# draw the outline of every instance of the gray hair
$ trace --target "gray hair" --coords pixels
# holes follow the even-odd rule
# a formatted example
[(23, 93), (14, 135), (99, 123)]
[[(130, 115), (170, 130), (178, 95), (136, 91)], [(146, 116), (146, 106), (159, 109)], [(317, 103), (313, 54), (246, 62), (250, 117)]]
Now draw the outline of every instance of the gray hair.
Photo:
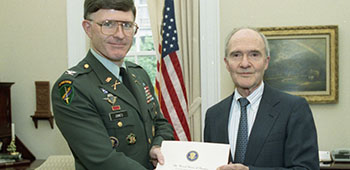
[(226, 39), (225, 52), (225, 56), (226, 58), (229, 54), (228, 53), (228, 48), (229, 42), (232, 36), (239, 31), (244, 29), (248, 29), (256, 32), (259, 34), (263, 41), (265, 46), (265, 51), (266, 57), (269, 56), (270, 56), (270, 50), (268, 42), (265, 36), (265, 35), (260, 32), (259, 31), (259, 30), (255, 28), (245, 27), (241, 27), (239, 28), (234, 28), (231, 32), (227, 37)]

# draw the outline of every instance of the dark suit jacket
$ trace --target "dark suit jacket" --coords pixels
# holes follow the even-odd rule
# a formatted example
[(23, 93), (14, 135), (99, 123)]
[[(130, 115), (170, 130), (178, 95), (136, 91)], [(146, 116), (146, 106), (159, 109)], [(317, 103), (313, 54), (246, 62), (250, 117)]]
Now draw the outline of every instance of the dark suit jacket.
[(118, 84), (115, 89), (113, 84), (120, 81), (110, 72), (89, 52), (86, 57), (79, 64), (63, 74), (54, 85), (52, 92), (52, 100), (55, 119), (58, 127), (67, 141), (74, 156), (77, 170), (93, 169), (100, 170), (125, 169), (140, 170), (153, 169), (150, 162), (149, 151), (153, 145), (160, 145), (163, 140), (169, 140), (173, 139), (173, 130), (171, 126), (163, 116), (160, 111), (151, 81), (144, 69), (134, 63), (126, 62), (127, 69), (132, 88), (135, 93), (134, 96), (123, 83)]
[[(250, 134), (244, 164), (249, 166), (250, 170), (265, 169), (301, 169), (318, 170), (319, 166), (318, 147), (316, 130), (312, 114), (307, 101), (303, 98), (284, 93), (272, 88), (265, 83), (264, 90), (255, 121)], [(217, 104), (207, 110), (205, 121), (204, 142), (229, 143), (228, 134), (228, 123), (231, 104), (234, 95), (231, 95)]]

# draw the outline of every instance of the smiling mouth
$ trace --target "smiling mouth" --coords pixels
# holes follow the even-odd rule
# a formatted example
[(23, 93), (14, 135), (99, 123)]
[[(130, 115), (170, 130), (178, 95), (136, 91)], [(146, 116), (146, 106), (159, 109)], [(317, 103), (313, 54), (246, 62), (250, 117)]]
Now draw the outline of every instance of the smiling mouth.
[(125, 45), (126, 44), (116, 43), (107, 43), (114, 47), (124, 47)]
[(252, 74), (252, 72), (239, 72), (239, 74)]

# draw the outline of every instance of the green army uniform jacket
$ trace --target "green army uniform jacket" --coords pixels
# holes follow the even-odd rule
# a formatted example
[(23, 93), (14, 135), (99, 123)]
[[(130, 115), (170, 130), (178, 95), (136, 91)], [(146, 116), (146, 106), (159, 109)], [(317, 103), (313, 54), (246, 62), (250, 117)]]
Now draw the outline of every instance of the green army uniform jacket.
[(52, 96), (53, 110), (57, 125), (60, 130), (67, 141), (75, 159), (76, 170), (90, 169), (95, 170), (137, 170), (152, 169), (149, 154), (150, 148), (155, 145), (160, 145), (163, 140), (173, 140), (173, 130), (171, 126), (160, 111), (158, 102), (154, 94), (154, 89), (148, 75), (142, 67), (130, 62), (125, 62), (132, 88), (135, 94), (135, 98), (132, 94), (123, 83), (122, 83), (110, 72), (89, 52), (86, 57), (76, 66), (66, 71), (56, 82), (52, 90)]

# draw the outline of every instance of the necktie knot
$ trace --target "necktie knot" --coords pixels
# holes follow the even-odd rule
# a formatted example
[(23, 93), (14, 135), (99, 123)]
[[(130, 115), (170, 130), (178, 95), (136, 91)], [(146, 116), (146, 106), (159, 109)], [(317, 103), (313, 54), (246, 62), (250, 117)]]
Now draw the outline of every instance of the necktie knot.
[(123, 77), (124, 77), (124, 76), (126, 73), (126, 71), (124, 67), (120, 67), (120, 70), (119, 75)]
[(121, 77), (124, 84), (125, 84), (129, 83), (127, 81), (127, 73), (125, 68), (124, 67), (120, 67), (120, 71), (119, 74)]
[(249, 101), (245, 98), (241, 98), (237, 100), (239, 101), (241, 107), (246, 107), (249, 103)]

